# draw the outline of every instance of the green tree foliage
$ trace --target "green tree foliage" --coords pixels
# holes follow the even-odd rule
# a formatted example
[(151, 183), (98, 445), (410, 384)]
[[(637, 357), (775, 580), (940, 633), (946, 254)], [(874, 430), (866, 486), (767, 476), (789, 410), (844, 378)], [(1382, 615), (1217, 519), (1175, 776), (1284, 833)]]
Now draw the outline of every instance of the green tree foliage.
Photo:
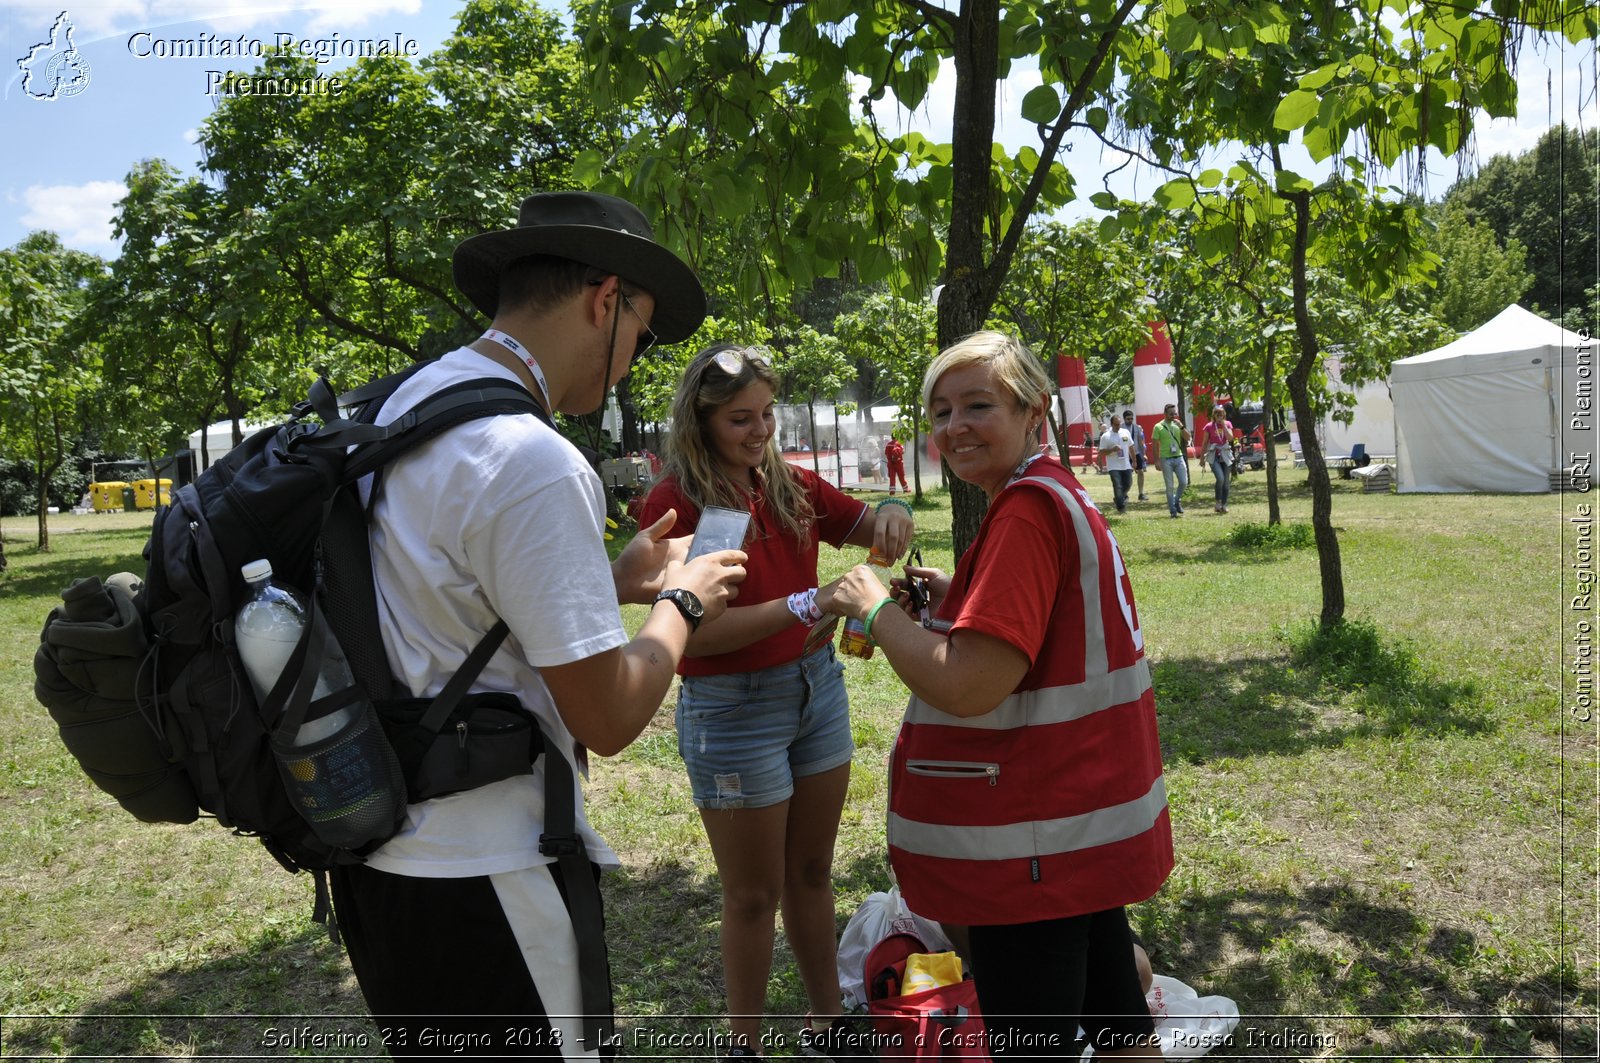
[(1433, 227), (1427, 242), (1440, 261), (1432, 307), (1434, 315), (1460, 333), (1475, 329), (1525, 294), (1535, 278), (1526, 268), (1526, 250), (1515, 237), (1508, 238), (1503, 247), (1488, 224), (1474, 220), (1464, 207), (1447, 203), (1429, 212)]
[(119, 203), (113, 229), (124, 249), (92, 293), (96, 316), (105, 331), (107, 389), (124, 441), (137, 449), (168, 448), (215, 420), (233, 420), (235, 444), (242, 439), (241, 424), (288, 364), (267, 341), (284, 320), (268, 279), (251, 257), (257, 214), (233, 214), (216, 191), (197, 179), (181, 179), (167, 163), (154, 159), (138, 164), (126, 178), (128, 193)]
[[(886, 283), (903, 298), (922, 299), (935, 279), (942, 280), (937, 339), (945, 345), (986, 324), (1034, 211), (1057, 208), (1073, 198), (1073, 182), (1060, 154), (1068, 128), (1082, 114), (1103, 125), (1106, 111), (1089, 106), (1112, 88), (1114, 49), (1135, 8), (1135, 0), (1091, 0), (1066, 8), (1049, 3), (972, 0), (954, 9), (913, 0), (775, 5), (762, 1), (648, 0), (637, 4), (592, 3), (578, 15), (602, 100), (640, 106), (644, 116), (618, 152), (592, 151), (580, 160), (580, 176), (590, 183), (645, 198), (685, 242), (725, 218), (755, 219), (760, 226), (739, 273), (741, 294), (782, 293), (836, 273), (847, 260), (864, 284)], [(890, 136), (878, 122), (885, 108), (920, 106), (946, 60), (956, 77), (951, 141), (941, 145), (918, 133)], [(1015, 62), (1037, 62), (1045, 82), (1020, 101), (1021, 116), (1040, 127), (1040, 143), (1011, 153), (995, 143), (996, 85)], [(971, 541), (985, 506), (980, 491), (959, 483), (955, 489), (955, 538), (959, 549)]]
[[(1321, 267), (1346, 279), (1359, 302), (1374, 306), (1427, 275), (1438, 261), (1425, 248), (1418, 213), (1398, 191), (1371, 188), (1365, 176), (1375, 168), (1416, 162), (1428, 146), (1452, 157), (1468, 145), (1475, 114), (1514, 115), (1517, 88), (1510, 67), (1522, 27), (1535, 23), (1577, 40), (1595, 36), (1596, 14), (1577, 0), (1501, 4), (1489, 12), (1418, 4), (1393, 13), (1387, 7), (1337, 0), (1331, 3), (1162, 4), (1141, 27), (1152, 46), (1128, 54), (1126, 92), (1115, 113), (1122, 128), (1137, 137), (1147, 160), (1178, 175), (1156, 191), (1144, 218), (1157, 211), (1192, 211), (1202, 222), (1193, 235), (1194, 250), (1207, 262), (1218, 262), (1254, 243), (1259, 257), (1286, 262), (1296, 351), (1286, 381), (1301, 428), (1319, 419), (1313, 391), (1324, 348), (1312, 303), (1313, 273)], [(1322, 453), (1313, 432), (1301, 431), (1302, 448), (1309, 467), (1323, 597), (1321, 625), (1342, 623), (1345, 607), (1342, 571)], [(1319, 183), (1283, 167), (1281, 149), (1297, 136), (1315, 162), (1330, 164), (1333, 173)], [(1245, 146), (1243, 156), (1228, 169), (1185, 170), (1181, 162), (1229, 140)], [(1358, 358), (1351, 383), (1367, 371)]]
[(1531, 151), (1515, 157), (1504, 155), (1492, 157), (1476, 174), (1456, 184), (1443, 197), (1446, 207), (1463, 209), (1469, 218), (1487, 224), (1508, 252), (1513, 240), (1526, 249), (1526, 264), (1534, 277), (1523, 296), (1528, 306), (1556, 320), (1567, 309), (1587, 306), (1586, 291), (1600, 283), (1597, 273), (1597, 183), (1600, 179), (1600, 130), (1577, 131), (1563, 125), (1548, 131)]
[(808, 325), (800, 325), (785, 333), (780, 342), (780, 355), (777, 366), (790, 397), (802, 399), (807, 408), (809, 430), (808, 437), (812, 450), (813, 470), (822, 476), (818, 452), (824, 448), (824, 441), (818, 434), (815, 413), (816, 400), (840, 395), (856, 378), (856, 369), (839, 340), (833, 335), (820, 332)]
[(54, 233), (36, 232), (0, 254), (0, 427), (0, 449), (29, 463), (36, 488), (39, 551), (50, 551), (47, 516), (50, 484), (70, 453), (99, 380), (99, 349), (78, 326), (83, 314), (86, 289), (105, 268), (96, 256), (64, 248)]
[[(512, 223), (521, 198), (532, 191), (571, 188), (570, 167), (579, 147), (600, 138), (599, 120), (583, 95), (579, 55), (557, 15), (519, 0), (472, 0), (458, 16), (456, 32), (438, 52), (415, 64), (398, 55), (361, 60), (344, 75), (344, 93), (328, 96), (227, 98), (203, 128), (201, 142), (231, 210), (260, 217), (249, 248), (265, 266), (281, 277), (315, 322), (358, 343), (347, 351), (354, 362), (333, 368), (361, 378), (400, 368), (414, 359), (439, 353), (479, 329), (482, 319), (452, 285), (449, 255), (460, 238)], [(267, 60), (266, 70), (288, 77), (312, 73), (303, 57), (277, 55)]]

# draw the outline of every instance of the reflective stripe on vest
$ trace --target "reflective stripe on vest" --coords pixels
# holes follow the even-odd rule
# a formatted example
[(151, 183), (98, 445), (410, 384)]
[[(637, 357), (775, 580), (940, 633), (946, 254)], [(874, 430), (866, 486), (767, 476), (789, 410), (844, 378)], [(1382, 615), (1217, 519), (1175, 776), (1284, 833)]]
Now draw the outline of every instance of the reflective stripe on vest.
[(1141, 657), (1134, 665), (1106, 674), (1090, 677), (1080, 684), (1018, 692), (1008, 696), (992, 711), (981, 716), (958, 718), (942, 712), (914, 696), (910, 699), (905, 716), (905, 723), (963, 727), (976, 730), (1009, 730), (1029, 725), (1044, 725), (1070, 722), (1103, 710), (1138, 700), (1152, 685), (1147, 659)]
[[(1100, 588), (1100, 551), (1084, 506), (1094, 507), (1087, 494), (1077, 495), (1061, 482), (1036, 475), (1026, 481), (1048, 487), (1057, 495), (1072, 522), (1079, 547), (1079, 589), (1084, 605), (1085, 677), (1082, 683), (1012, 693), (996, 709), (979, 717), (953, 718), (913, 695), (908, 705), (904, 722), (966, 727), (984, 730), (1008, 730), (1024, 726), (1068, 722), (1105, 709), (1137, 700), (1151, 685), (1148, 661), (1142, 654), (1133, 665), (1113, 671), (1109, 666)], [(1124, 579), (1126, 571), (1118, 544), (1107, 528), (1111, 557), (1116, 568), (1114, 580), (1119, 608), (1137, 649), (1144, 650), (1143, 636), (1125, 592)]]
[(935, 825), (906, 820), (892, 813), (889, 817), (889, 833), (893, 845), (913, 854), (955, 859), (982, 860), (1024, 859), (1043, 854), (1071, 852), (1095, 847), (1138, 836), (1152, 828), (1167, 804), (1163, 777), (1158, 777), (1148, 792), (1137, 799), (1078, 815), (1051, 820), (1000, 825), (966, 826)]

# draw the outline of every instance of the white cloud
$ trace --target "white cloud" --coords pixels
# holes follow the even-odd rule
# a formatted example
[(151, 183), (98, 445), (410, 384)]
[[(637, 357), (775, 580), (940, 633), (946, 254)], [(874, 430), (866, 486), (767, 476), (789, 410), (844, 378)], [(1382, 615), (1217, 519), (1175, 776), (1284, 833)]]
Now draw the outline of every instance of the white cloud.
[(57, 233), (65, 246), (102, 254), (115, 253), (117, 245), (111, 234), (116, 202), (127, 194), (126, 186), (116, 181), (93, 181), (81, 185), (29, 186), (23, 193), (26, 210), (20, 221), (30, 230), (46, 229)]

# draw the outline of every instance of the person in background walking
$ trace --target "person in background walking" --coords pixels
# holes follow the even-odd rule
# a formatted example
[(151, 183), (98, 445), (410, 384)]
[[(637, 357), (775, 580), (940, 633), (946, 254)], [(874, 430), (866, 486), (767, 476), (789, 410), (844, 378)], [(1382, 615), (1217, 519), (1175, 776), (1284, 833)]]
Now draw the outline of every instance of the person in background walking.
[(1175, 404), (1167, 404), (1164, 408), (1162, 421), (1154, 427), (1152, 437), (1157, 449), (1157, 459), (1162, 473), (1170, 517), (1177, 518), (1183, 513), (1182, 496), (1189, 483), (1189, 472), (1186, 453), (1189, 436), (1186, 428), (1178, 418)]
[(1137, 484), (1137, 496), (1139, 501), (1148, 501), (1145, 489), (1145, 472), (1147, 465), (1147, 440), (1143, 427), (1138, 423), (1132, 410), (1125, 410), (1122, 417), (1124, 430), (1128, 433), (1133, 443), (1131, 458)]
[(1099, 450), (1104, 462), (1105, 469), (1111, 480), (1116, 511), (1121, 514), (1126, 511), (1127, 498), (1132, 481), (1133, 469), (1130, 455), (1133, 445), (1130, 435), (1123, 427), (1119, 416), (1112, 413), (1107, 431), (1101, 436)]
[(1223, 406), (1217, 406), (1212, 409), (1211, 420), (1203, 429), (1204, 457), (1212, 470), (1215, 480), (1215, 513), (1227, 513), (1234, 448), (1234, 429), (1231, 422), (1227, 420)]

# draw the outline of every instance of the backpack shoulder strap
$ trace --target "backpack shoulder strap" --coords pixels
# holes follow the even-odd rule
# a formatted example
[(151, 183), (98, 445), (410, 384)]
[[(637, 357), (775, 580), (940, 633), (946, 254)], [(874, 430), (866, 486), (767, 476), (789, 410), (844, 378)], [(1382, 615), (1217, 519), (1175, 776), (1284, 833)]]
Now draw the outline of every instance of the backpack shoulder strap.
[(386, 425), (384, 437), (359, 447), (346, 463), (345, 480), (352, 482), (386, 465), (450, 428), (469, 421), (502, 414), (532, 414), (554, 429), (550, 416), (525, 388), (504, 379), (490, 378), (462, 382), (432, 394)]

